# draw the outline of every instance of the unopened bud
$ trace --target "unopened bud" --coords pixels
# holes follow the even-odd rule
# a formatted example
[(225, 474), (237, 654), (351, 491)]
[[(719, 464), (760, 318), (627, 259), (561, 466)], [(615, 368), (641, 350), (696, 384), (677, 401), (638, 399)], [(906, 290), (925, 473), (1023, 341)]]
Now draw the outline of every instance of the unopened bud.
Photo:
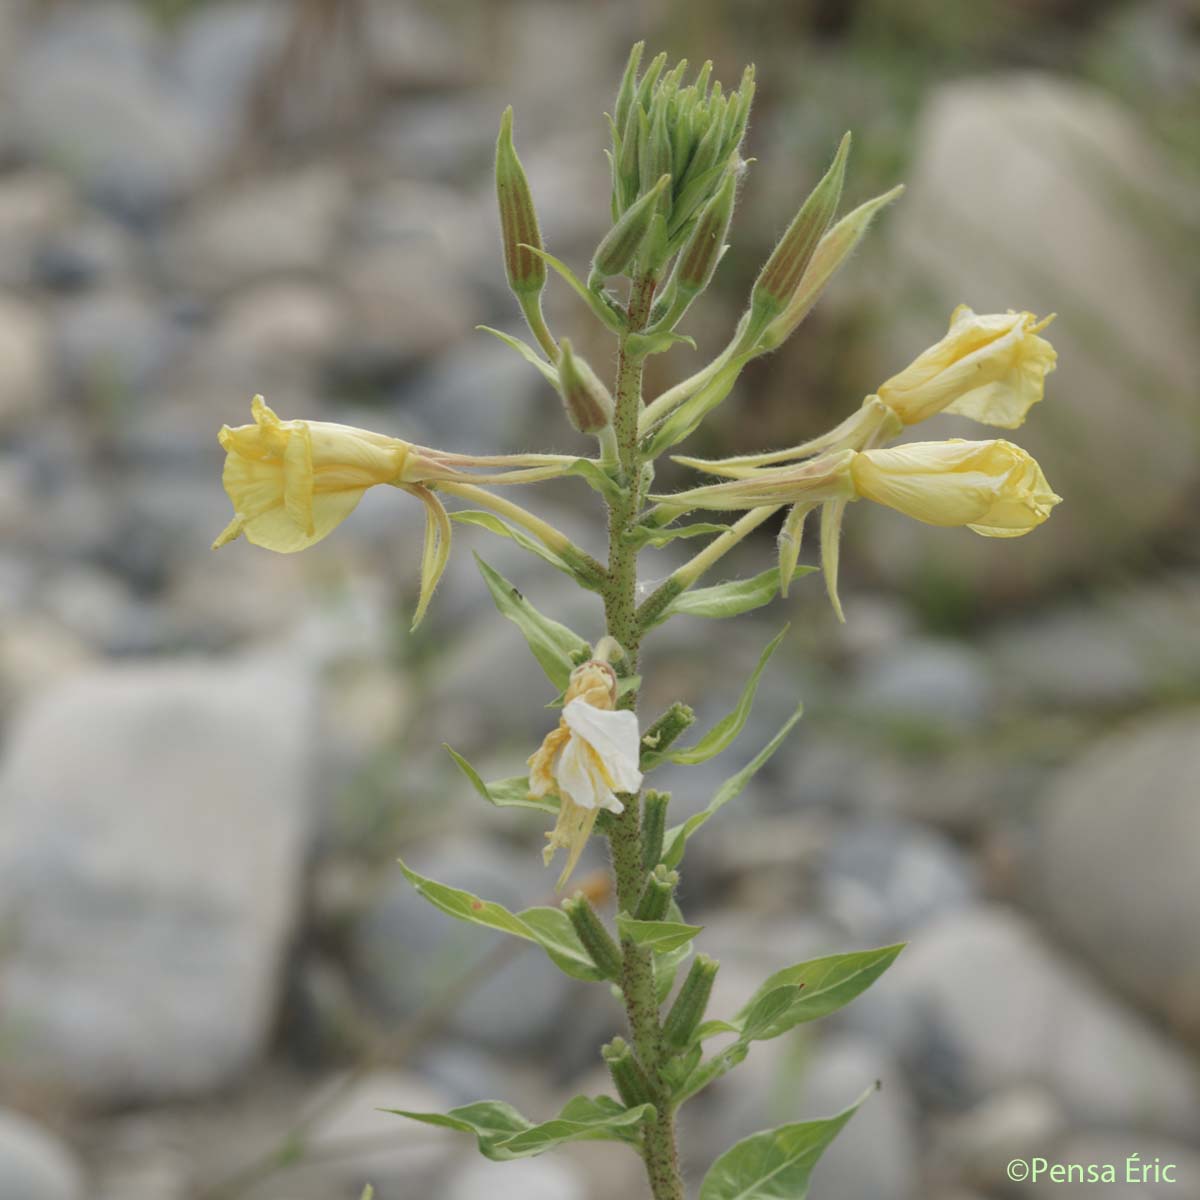
[(830, 168), (808, 197), (762, 269), (752, 291), (752, 308), (759, 316), (767, 319), (783, 310), (791, 299), (836, 211), (840, 197), (851, 139), (848, 132), (843, 138)]
[(663, 1032), (665, 1044), (672, 1050), (683, 1050), (688, 1046), (707, 1009), (719, 963), (702, 952), (696, 958), (664, 1023)]
[(622, 1037), (617, 1037), (603, 1046), (601, 1051), (621, 1101), (630, 1109), (648, 1103), (653, 1103), (653, 1095), (648, 1079), (627, 1042)]
[(680, 256), (676, 276), (677, 286), (685, 296), (694, 297), (704, 290), (711, 280), (721, 256), (733, 213), (737, 183), (736, 173), (730, 169), (720, 190), (702, 212)]
[(629, 207), (602, 240), (596, 250), (592, 266), (592, 280), (622, 274), (633, 262), (653, 222), (659, 198), (670, 182), (670, 175), (662, 175), (654, 187)]
[(671, 794), (648, 789), (643, 800), (641, 831), (644, 870), (652, 872), (658, 865), (662, 856), (666, 823), (666, 814)]
[(562, 904), (581, 943), (594, 964), (606, 980), (617, 981), (621, 978), (622, 962), (621, 953), (616, 943), (603, 924), (587, 898), (581, 891)]
[(624, 131), (636, 93), (636, 78), (645, 45), (644, 41), (639, 41), (632, 47), (618, 93), (613, 114), (615, 128), (620, 134)]
[(643, 734), (642, 741), (647, 750), (658, 753), (664, 752), (684, 732), (695, 722), (695, 713), (691, 707), (680, 702), (674, 702)]
[(659, 863), (654, 869), (648, 878), (634, 913), (635, 920), (660, 921), (666, 916), (674, 891), (679, 881), (679, 874)]
[(560, 391), (568, 419), (576, 430), (590, 434), (599, 433), (611, 424), (613, 412), (613, 401), (607, 389), (586, 361), (575, 356), (568, 338), (562, 338), (560, 345), (560, 356), (558, 367)]
[(512, 137), (513, 111), (510, 105), (503, 114), (496, 150), (495, 175), (506, 272), (509, 286), (518, 297), (539, 293), (545, 286), (547, 274), (545, 261), (525, 247), (543, 248), (531, 192), (526, 175), (514, 148)]
[(768, 326), (759, 343), (763, 350), (775, 349), (788, 337), (811, 310), (834, 274), (855, 250), (877, 213), (903, 192), (903, 185), (899, 185), (888, 192), (861, 205), (839, 221), (822, 237), (796, 290), (784, 311)]

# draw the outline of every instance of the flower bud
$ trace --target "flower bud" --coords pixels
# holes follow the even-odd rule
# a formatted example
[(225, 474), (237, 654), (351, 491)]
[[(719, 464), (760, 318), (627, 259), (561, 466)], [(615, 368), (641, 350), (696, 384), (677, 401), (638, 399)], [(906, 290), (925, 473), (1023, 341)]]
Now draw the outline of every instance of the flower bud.
[(641, 896), (635, 909), (634, 916), (637, 920), (656, 921), (662, 920), (666, 915), (675, 889), (679, 881), (679, 874), (659, 863), (654, 869), (647, 880)]
[(1044, 522), (1061, 498), (1052, 492), (1037, 462), (1024, 450), (1004, 440), (973, 442), (957, 439), (941, 442), (910, 443), (891, 448), (868, 450), (855, 454), (849, 469), (858, 495), (893, 508), (919, 521), (938, 526), (964, 526), (986, 537), (1019, 537)]
[(635, 1108), (641, 1105), (653, 1102), (653, 1093), (646, 1075), (624, 1038), (617, 1037), (602, 1047), (601, 1054), (608, 1067), (619, 1097), (628, 1108)]
[(643, 802), (641, 832), (644, 869), (652, 872), (658, 865), (662, 856), (665, 830), (666, 814), (671, 794), (649, 789), (645, 794)]
[(595, 965), (606, 980), (617, 981), (621, 977), (622, 959), (620, 950), (596, 913), (586, 896), (578, 891), (575, 896), (561, 903), (581, 943)]
[(760, 326), (783, 310), (791, 299), (836, 211), (842, 190), (846, 161), (850, 147), (851, 137), (848, 132), (843, 138), (828, 171), (806, 200), (763, 267), (753, 287), (751, 300), (753, 313), (750, 327)]
[(660, 754), (670, 747), (673, 742), (695, 722), (695, 714), (691, 707), (679, 702), (674, 702), (645, 732), (642, 741), (647, 750)]
[(637, 72), (645, 47), (644, 41), (639, 41), (632, 47), (618, 93), (613, 114), (614, 126), (618, 133), (623, 133), (636, 95)]
[(664, 1040), (669, 1049), (678, 1051), (686, 1048), (704, 1016), (711, 994), (719, 963), (707, 955), (700, 952), (696, 958), (664, 1023), (663, 1030)]
[(737, 184), (737, 174), (732, 170), (728, 170), (722, 188), (701, 213), (680, 255), (675, 274), (676, 284), (681, 294), (689, 300), (700, 294), (709, 284), (721, 256), (733, 213)]
[(496, 152), (495, 174), (506, 274), (510, 288), (519, 297), (540, 293), (545, 285), (547, 276), (545, 260), (523, 247), (531, 246), (541, 250), (542, 243), (531, 192), (526, 175), (515, 151), (512, 138), (513, 111), (510, 105), (503, 114)]
[(628, 208), (598, 245), (593, 259), (591, 277), (595, 280), (624, 273), (633, 262), (653, 222), (658, 202), (670, 181), (670, 175), (662, 175), (651, 189)]
[(605, 386), (586, 362), (574, 355), (569, 339), (563, 338), (560, 343), (560, 357), (558, 365), (560, 391), (568, 419), (574, 428), (580, 432), (591, 434), (599, 433), (611, 424), (614, 402)]

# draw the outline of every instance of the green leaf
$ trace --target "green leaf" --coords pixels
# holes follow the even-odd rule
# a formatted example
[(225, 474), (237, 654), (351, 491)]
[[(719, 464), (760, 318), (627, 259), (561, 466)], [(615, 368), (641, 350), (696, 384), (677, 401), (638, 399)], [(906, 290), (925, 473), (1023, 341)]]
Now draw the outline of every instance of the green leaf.
[(736, 1144), (715, 1161), (701, 1185), (699, 1200), (804, 1200), (808, 1193), (811, 1173), (820, 1157), (865, 1099), (866, 1095), (834, 1118), (786, 1125), (752, 1135)]
[(708, 535), (718, 535), (727, 531), (729, 525), (707, 522), (694, 522), (686, 525), (663, 528), (652, 528), (641, 524), (625, 537), (627, 541), (639, 547), (648, 545), (658, 548), (666, 545), (676, 540)]
[(565, 626), (543, 615), (510, 583), (476, 554), (475, 558), (494, 602), (500, 613), (516, 624), (526, 639), (532, 652), (550, 680), (561, 691), (566, 690), (577, 656), (590, 654), (590, 645)]
[(672, 1102), (678, 1106), (742, 1063), (748, 1055), (749, 1045), (738, 1041), (722, 1050), (712, 1058), (698, 1065), (672, 1090)]
[(679, 922), (664, 920), (638, 920), (622, 912), (615, 918), (620, 935), (654, 951), (665, 954), (687, 945), (704, 928)]
[(697, 345), (693, 337), (666, 330), (644, 333), (631, 333), (625, 338), (626, 351), (636, 357), (642, 357), (667, 351), (677, 344), (685, 344), (695, 351)]
[(539, 557), (561, 572), (576, 578), (576, 573), (565, 560), (538, 541), (517, 528), (509, 525), (494, 514), (483, 510), (459, 510), (449, 513), (451, 521), (485, 528), (491, 532), (510, 539), (527, 551)]
[(879, 978), (904, 948), (903, 943), (871, 950), (823, 957), (783, 969), (768, 977), (733, 1020), (742, 1040), (765, 1040), (779, 1036), (801, 1023), (824, 1017), (846, 1005)]
[(664, 851), (661, 861), (669, 867), (675, 868), (682, 859), (687, 840), (725, 805), (740, 795), (749, 781), (771, 757), (803, 714), (803, 706), (799, 706), (771, 740), (747, 766), (724, 782), (706, 808), (688, 818), (685, 822), (668, 830), (664, 839)]
[(685, 765), (696, 765), (708, 761), (726, 749), (743, 729), (749, 716), (756, 693), (760, 677), (767, 663), (781, 643), (790, 626), (785, 626), (765, 648), (748, 680), (734, 709), (717, 723), (693, 746), (667, 751), (663, 756), (647, 755), (647, 762), (651, 765), (663, 758), (675, 763)]
[(507, 1161), (537, 1155), (565, 1142), (581, 1140), (634, 1140), (640, 1126), (655, 1115), (654, 1107), (648, 1104), (627, 1110), (606, 1096), (593, 1099), (581, 1096), (569, 1101), (558, 1117), (537, 1125), (530, 1122), (508, 1104), (498, 1101), (483, 1101), (452, 1109), (446, 1114), (388, 1109), (384, 1111), (423, 1123), (475, 1135), (481, 1153), (495, 1161)]
[(572, 977), (590, 981), (602, 979), (601, 975), (575, 934), (565, 913), (557, 909), (537, 907), (515, 915), (495, 902), (485, 901), (473, 894), (422, 876), (398, 859), (401, 870), (420, 896), (448, 915), (464, 922), (503, 932), (540, 945), (559, 968)]
[[(651, 627), (662, 623), (673, 616), (684, 615), (716, 619), (732, 617), (762, 607), (771, 602), (779, 591), (779, 569), (776, 565), (746, 580), (737, 580), (683, 592), (663, 607), (653, 620)], [(816, 571), (815, 567), (803, 565), (796, 568), (793, 580)]]
[(489, 803), (498, 807), (519, 807), (557, 814), (559, 806), (557, 800), (549, 797), (537, 799), (530, 797), (527, 776), (512, 777), (486, 784), (480, 775), (466, 759), (447, 744), (442, 743), (456, 765), (472, 785), (476, 792)]
[(557, 391), (559, 385), (558, 371), (523, 340), (486, 325), (477, 325), (475, 329), (489, 333), (513, 349), (538, 370)]
[(625, 323), (617, 312), (613, 310), (601, 295), (586, 286), (565, 263), (542, 249), (531, 246), (524, 246), (529, 250), (540, 257), (557, 273), (563, 278), (602, 323), (613, 332), (619, 334), (624, 333)]
[[(692, 938), (680, 942), (672, 948), (658, 950), (651, 956), (655, 980), (657, 1002), (661, 1006), (665, 1001), (671, 990), (680, 967), (691, 955), (693, 951)], [(673, 898), (667, 912), (668, 921), (683, 926), (682, 914), (677, 903)]]
[(620, 501), (624, 495), (624, 491), (616, 481), (595, 461), (587, 458), (576, 459), (563, 474), (580, 476), (596, 491), (611, 501)]

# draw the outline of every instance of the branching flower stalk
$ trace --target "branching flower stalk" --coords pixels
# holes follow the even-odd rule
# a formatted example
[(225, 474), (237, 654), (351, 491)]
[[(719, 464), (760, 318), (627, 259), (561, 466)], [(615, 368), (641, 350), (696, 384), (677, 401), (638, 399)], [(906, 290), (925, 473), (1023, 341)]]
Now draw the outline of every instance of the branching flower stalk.
[[(960, 305), (944, 337), (863, 400), (859, 409), (823, 436), (792, 447), (716, 461), (676, 459), (718, 480), (666, 495), (652, 491), (656, 459), (684, 440), (731, 395), (746, 365), (790, 337), (899, 187), (837, 218), (851, 148), (848, 133), (757, 276), (742, 318), (712, 362), (652, 400), (642, 396), (645, 360), (689, 339), (677, 327), (718, 269), (746, 166), (740, 152), (754, 95), (753, 70), (726, 94), (706, 62), (693, 77), (660, 54), (642, 70), (642, 45), (633, 48), (611, 116), (611, 224), (582, 279), (543, 246), (530, 185), (514, 147), (512, 109), (504, 113), (497, 147), (496, 180), (505, 273), (536, 344), (490, 329), (541, 373), (575, 430), (595, 439), (595, 457), (535, 453), (495, 456), (447, 452), (344, 426), (279, 418), (256, 397), (253, 424), (220, 433), (228, 455), (223, 479), (236, 511), (217, 546), (240, 535), (280, 553), (304, 549), (334, 530), (369, 487), (388, 483), (420, 499), (428, 515), (415, 626), (426, 612), (450, 552), (452, 522), (472, 524), (514, 541), (601, 598), (604, 623), (592, 642), (545, 615), (481, 558), (480, 571), (497, 609), (518, 627), (557, 695), (562, 714), (529, 758), (527, 773), (488, 783), (453, 750), (453, 759), (484, 802), (538, 809), (554, 820), (544, 858), (566, 851), (561, 891), (593, 832), (609, 841), (617, 910), (614, 930), (584, 893), (517, 913), (399, 865), (420, 895), (450, 916), (538, 944), (567, 975), (612, 986), (622, 1000), (629, 1033), (603, 1048), (615, 1095), (575, 1097), (552, 1119), (534, 1123), (500, 1100), (481, 1101), (444, 1114), (403, 1112), (404, 1117), (473, 1134), (483, 1154), (498, 1161), (538, 1154), (575, 1138), (619, 1142), (642, 1157), (654, 1200), (685, 1200), (676, 1134), (677, 1113), (688, 1100), (742, 1062), (753, 1047), (846, 1004), (888, 968), (899, 945), (835, 955), (776, 971), (733, 1016), (707, 1015), (717, 963), (701, 953), (677, 982), (699, 928), (684, 921), (676, 895), (687, 844), (771, 756), (801, 715), (801, 709), (703, 808), (678, 826), (668, 824), (669, 795), (641, 785), (663, 763), (699, 764), (728, 749), (746, 723), (760, 676), (785, 634), (768, 644), (730, 714), (690, 745), (678, 746), (695, 718), (680, 700), (642, 731), (637, 712), (640, 646), (650, 630), (680, 614), (722, 620), (765, 606), (808, 570), (798, 565), (807, 517), (819, 513), (822, 574), (835, 614), (843, 618), (837, 583), (839, 537), (847, 507), (863, 498), (933, 526), (964, 526), (987, 537), (1019, 537), (1043, 523), (1058, 500), (1034, 459), (1006, 440), (888, 443), (939, 411), (1013, 430), (1039, 400), (1056, 355), (1031, 313), (978, 314)], [(858, 1105), (826, 1120), (789, 1124), (744, 1139), (717, 1158), (699, 1188), (701, 1200), (805, 1195), (813, 1164)], [(597, 562), (542, 518), (493, 489), (574, 475), (596, 490), (607, 509), (608, 561)], [(543, 316), (542, 293), (557, 274), (617, 342), (617, 370), (611, 389)], [(783, 510), (776, 565), (754, 577), (698, 587), (732, 549)], [(638, 566), (641, 551), (683, 538), (706, 541), (651, 594), (639, 597)], [(719, 519), (683, 520), (706, 511)]]

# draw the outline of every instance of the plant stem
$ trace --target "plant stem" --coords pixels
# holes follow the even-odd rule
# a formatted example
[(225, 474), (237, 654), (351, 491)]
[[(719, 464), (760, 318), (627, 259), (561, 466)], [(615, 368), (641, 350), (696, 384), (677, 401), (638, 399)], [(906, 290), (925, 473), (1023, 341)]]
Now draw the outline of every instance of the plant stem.
[[(630, 355), (622, 339), (615, 391), (614, 426), (623, 494), (609, 504), (609, 567), (603, 591), (607, 631), (625, 650), (624, 672), (636, 673), (642, 629), (637, 614), (637, 547), (626, 536), (634, 525), (641, 504), (640, 485), (642, 462), (638, 442), (643, 370), (641, 358)], [(621, 984), (635, 1052), (650, 1083), (658, 1116), (644, 1131), (644, 1158), (654, 1200), (684, 1200), (675, 1137), (673, 1106), (662, 1078), (663, 1049), (652, 957), (650, 952), (629, 939), (623, 939)], [(619, 909), (631, 912), (644, 886), (647, 873), (641, 849), (639, 797), (626, 796), (624, 811), (611, 822), (610, 840)], [(654, 277), (644, 275), (633, 282), (629, 308), (630, 332), (644, 328), (654, 293)], [(628, 693), (621, 702), (625, 707), (636, 707), (636, 693)]]

